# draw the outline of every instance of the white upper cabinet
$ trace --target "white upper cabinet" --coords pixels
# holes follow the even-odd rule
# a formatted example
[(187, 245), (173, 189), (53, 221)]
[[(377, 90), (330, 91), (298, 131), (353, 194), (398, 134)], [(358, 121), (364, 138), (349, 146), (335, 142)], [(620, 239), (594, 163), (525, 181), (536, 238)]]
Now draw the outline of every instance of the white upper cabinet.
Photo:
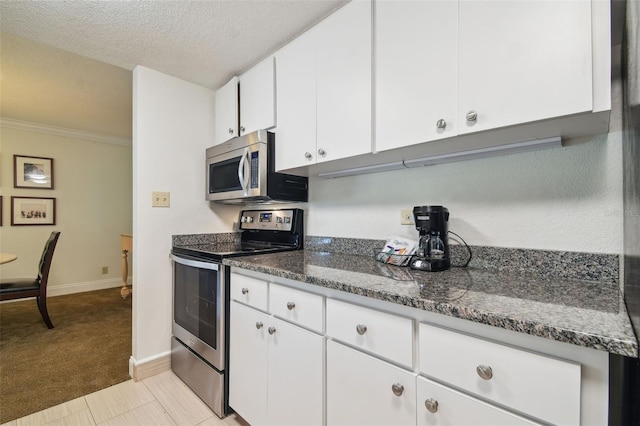
[(377, 1), (376, 6), (375, 64), (376, 70), (376, 150), (380, 151), (457, 135), (457, 118), (458, 32), (457, 0), (412, 2), (406, 1)]
[[(276, 131), (276, 170), (288, 169), (309, 164), (315, 160), (316, 134), (316, 80), (315, 29), (311, 29), (276, 53), (276, 60), (278, 64), (278, 71), (276, 75), (278, 125)], [(310, 159), (305, 158), (305, 153), (309, 153)]]
[(276, 170), (284, 170), (371, 152), (371, 2), (367, 1), (355, 1), (346, 5), (275, 54), (278, 67), (276, 81), (277, 93)]
[(275, 61), (274, 57), (269, 57), (238, 77), (234, 77), (226, 84), (215, 92), (215, 145), (256, 130), (274, 128), (276, 123), (275, 98)]
[(591, 0), (553, 1), (531, 1), (527, 0), (493, 1), (460, 0), (459, 5), (459, 37), (458, 132), (462, 134), (574, 114), (593, 110), (592, 92)]
[(596, 63), (592, 49), (592, 13), (590, 0), (553, 1), (514, 0), (510, 1), (455, 0), (410, 2), (381, 0), (376, 3), (375, 67), (376, 75), (376, 151), (382, 151), (476, 132), (594, 111), (592, 70)]
[(237, 77), (233, 77), (229, 82), (215, 92), (215, 136), (214, 145), (222, 143), (231, 138), (238, 136), (238, 81)]
[(246, 72), (239, 77), (240, 109), (240, 121), (239, 134), (241, 135), (262, 129), (270, 129), (276, 126), (275, 95), (275, 61), (273, 57), (269, 57)]
[(371, 92), (372, 18), (371, 1), (354, 1), (343, 7), (318, 25), (317, 72), (317, 162), (321, 162), (343, 158), (371, 152), (371, 113), (372, 97)]

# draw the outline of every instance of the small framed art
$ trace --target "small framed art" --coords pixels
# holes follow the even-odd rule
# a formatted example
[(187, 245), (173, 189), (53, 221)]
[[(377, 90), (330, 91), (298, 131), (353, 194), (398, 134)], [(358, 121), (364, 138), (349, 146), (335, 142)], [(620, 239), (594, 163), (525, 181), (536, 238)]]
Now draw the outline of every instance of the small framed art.
[(14, 188), (21, 188), (53, 189), (54, 185), (53, 176), (53, 158), (38, 157), (14, 155)]
[(55, 215), (56, 211), (55, 206), (56, 198), (34, 197), (25, 197), (11, 196), (11, 226), (34, 225), (55, 225)]

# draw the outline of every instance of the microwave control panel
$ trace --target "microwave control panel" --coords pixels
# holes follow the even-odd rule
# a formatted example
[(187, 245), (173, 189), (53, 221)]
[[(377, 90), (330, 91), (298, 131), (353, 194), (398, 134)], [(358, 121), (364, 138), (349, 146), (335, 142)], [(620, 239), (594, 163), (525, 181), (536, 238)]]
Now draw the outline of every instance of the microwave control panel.
[(290, 209), (285, 209), (283, 210), (260, 210), (242, 211), (240, 218), (240, 229), (265, 230), (278, 230), (289, 231), (292, 229), (294, 212)]

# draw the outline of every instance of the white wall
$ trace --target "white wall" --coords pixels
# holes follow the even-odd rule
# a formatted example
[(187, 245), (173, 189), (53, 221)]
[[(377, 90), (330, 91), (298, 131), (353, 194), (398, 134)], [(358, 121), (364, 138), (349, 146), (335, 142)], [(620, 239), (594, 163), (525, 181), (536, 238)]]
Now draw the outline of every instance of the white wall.
[[(136, 267), (133, 276), (133, 362), (142, 362), (170, 350), (172, 299), (172, 267), (169, 256), (172, 234), (229, 232), (237, 213), (237, 208), (220, 206), (213, 212), (205, 198), (205, 148), (213, 144), (213, 124), (214, 92), (144, 67), (137, 66), (133, 74), (133, 162), (133, 185), (134, 189), (133, 216), (134, 247), (133, 256)], [(151, 208), (151, 191), (171, 192), (171, 208)]]
[(621, 254), (623, 246), (621, 94), (619, 82), (614, 82), (610, 133), (568, 142), (568, 147), (412, 169), (325, 180), (317, 177), (311, 178), (306, 231), (308, 235), (384, 239), (393, 234), (417, 239), (417, 232), (413, 226), (400, 225), (400, 210), (419, 205), (445, 205), (450, 211), (450, 230), (460, 234), (469, 244), (476, 245)]
[[(2, 198), (3, 225), (0, 229), (0, 250), (17, 254), (18, 260), (1, 266), (0, 273), (3, 278), (36, 277), (38, 264), (45, 243), (51, 232), (55, 230), (62, 232), (54, 256), (49, 281), (48, 292), (50, 296), (119, 286), (121, 282), (121, 268), (120, 233), (131, 233), (132, 157), (130, 144), (118, 139), (113, 141), (108, 137), (37, 124), (4, 120), (1, 129), (0, 181)], [(11, 226), (11, 196), (34, 197), (51, 197), (56, 199), (56, 224), (52, 226)], [(14, 170), (13, 155), (21, 155), (53, 158), (54, 189), (34, 189), (14, 188), (13, 177)], [(108, 268), (108, 274), (101, 274), (104, 266)]]

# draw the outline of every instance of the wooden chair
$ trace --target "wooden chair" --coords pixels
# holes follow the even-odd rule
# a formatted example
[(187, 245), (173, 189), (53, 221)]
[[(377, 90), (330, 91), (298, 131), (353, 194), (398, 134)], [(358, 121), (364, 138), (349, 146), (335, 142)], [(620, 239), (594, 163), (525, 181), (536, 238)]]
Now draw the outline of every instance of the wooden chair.
[(48, 313), (46, 303), (46, 298), (47, 284), (53, 256), (60, 232), (54, 231), (51, 234), (45, 245), (39, 264), (38, 274), (36, 278), (17, 278), (0, 280), (0, 301), (34, 297), (36, 298), (38, 308), (44, 321), (49, 329), (54, 328)]

